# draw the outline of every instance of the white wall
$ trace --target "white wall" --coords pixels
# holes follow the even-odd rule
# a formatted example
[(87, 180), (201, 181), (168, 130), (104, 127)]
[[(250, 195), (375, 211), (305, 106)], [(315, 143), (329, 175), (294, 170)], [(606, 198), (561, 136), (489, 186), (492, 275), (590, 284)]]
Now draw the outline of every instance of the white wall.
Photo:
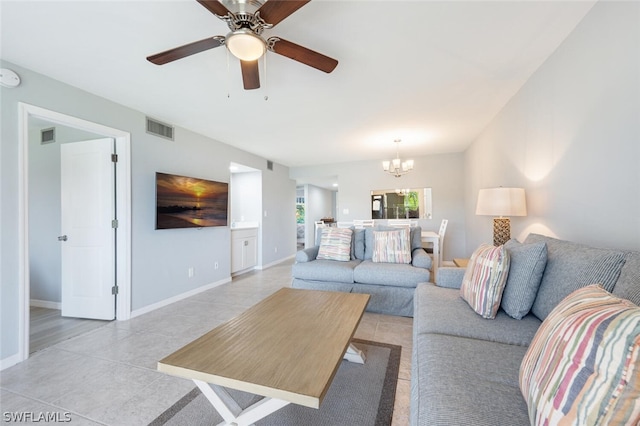
[[(132, 310), (137, 310), (212, 283), (222, 282), (230, 278), (230, 231), (228, 227), (194, 229), (155, 230), (155, 171), (229, 182), (229, 162), (243, 164), (263, 172), (262, 192), (265, 215), (262, 222), (262, 262), (266, 266), (295, 255), (295, 182), (288, 177), (288, 169), (276, 163), (270, 172), (265, 159), (179, 127), (175, 129), (175, 142), (155, 137), (145, 132), (145, 114), (104, 99), (2, 60), (0, 66), (14, 70), (21, 76), (22, 84), (16, 89), (0, 88), (1, 116), (0, 179), (0, 337), (0, 361), (18, 354), (19, 280), (19, 175), (18, 102), (24, 102), (131, 133), (132, 219)], [(194, 268), (195, 276), (189, 279), (187, 271), (190, 266)], [(215, 261), (219, 261), (219, 269), (212, 268)]]
[(262, 172), (243, 172), (241, 173), (232, 173), (230, 177), (230, 189), (231, 193), (230, 200), (230, 223), (239, 222), (261, 222), (262, 200)]
[(606, 2), (600, 1), (493, 121), (468, 150), (465, 157), (465, 188), (467, 235), (467, 255), (480, 243), (491, 241), (492, 226), (490, 217), (474, 216), (478, 190), (483, 187), (514, 186), (526, 188), (529, 216), (512, 218), (512, 236), (522, 239), (531, 231), (594, 245), (627, 249), (640, 249), (640, 4), (636, 2)]
[(318, 166), (296, 167), (290, 169), (291, 178), (306, 178), (330, 176), (337, 176), (339, 187), (337, 195), (337, 221), (351, 221), (355, 219), (371, 219), (370, 191), (377, 189), (386, 189), (431, 187), (433, 200), (433, 216), (432, 220), (420, 219), (419, 224), (426, 230), (438, 231), (442, 219), (449, 219), (444, 246), (444, 258), (462, 257), (465, 253), (464, 178), (464, 153), (414, 157), (414, 171), (398, 179), (382, 171), (381, 161), (349, 162)]

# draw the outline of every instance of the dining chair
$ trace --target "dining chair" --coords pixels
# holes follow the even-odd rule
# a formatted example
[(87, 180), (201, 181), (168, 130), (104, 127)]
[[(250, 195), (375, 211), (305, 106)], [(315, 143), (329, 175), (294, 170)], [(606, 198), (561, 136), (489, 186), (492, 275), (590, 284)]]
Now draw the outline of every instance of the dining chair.
[[(437, 266), (442, 266), (443, 262), (442, 259), (443, 257), (444, 239), (448, 223), (448, 219), (443, 219), (441, 222), (438, 234), (439, 234), (439, 248), (438, 259), (432, 259), (439, 265)], [(429, 247), (425, 249), (428, 253), (433, 253), (433, 247)]]
[(356, 229), (361, 229), (374, 226), (374, 220), (372, 219), (366, 219), (364, 220), (355, 220), (354, 219), (353, 224)]

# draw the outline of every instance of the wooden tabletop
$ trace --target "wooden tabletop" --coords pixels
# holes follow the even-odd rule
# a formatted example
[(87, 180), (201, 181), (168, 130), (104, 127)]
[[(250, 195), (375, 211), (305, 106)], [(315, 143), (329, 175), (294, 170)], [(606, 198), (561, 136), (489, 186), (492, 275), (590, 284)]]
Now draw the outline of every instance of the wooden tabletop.
[(453, 261), (456, 266), (461, 267), (467, 267), (469, 260), (468, 258), (454, 258)]
[(347, 293), (283, 288), (252, 307), (239, 316), (216, 328), (158, 362), (158, 370), (176, 376), (203, 381), (268, 397), (277, 398), (313, 408), (319, 407), (343, 358), (345, 352), (361, 319), (370, 296), (365, 294)]

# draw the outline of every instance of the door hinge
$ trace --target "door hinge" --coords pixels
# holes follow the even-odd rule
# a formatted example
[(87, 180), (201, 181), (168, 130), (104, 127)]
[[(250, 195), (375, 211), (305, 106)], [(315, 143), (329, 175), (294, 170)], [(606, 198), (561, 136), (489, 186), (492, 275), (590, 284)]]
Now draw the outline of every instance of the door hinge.
[(118, 155), (116, 154), (111, 154), (111, 161), (115, 163), (118, 162)]
[(112, 295), (117, 295), (119, 292), (118, 286), (116, 285), (115, 284), (112, 288)]
[(115, 220), (112, 220), (112, 228), (117, 229), (119, 224), (117, 219), (113, 219)]

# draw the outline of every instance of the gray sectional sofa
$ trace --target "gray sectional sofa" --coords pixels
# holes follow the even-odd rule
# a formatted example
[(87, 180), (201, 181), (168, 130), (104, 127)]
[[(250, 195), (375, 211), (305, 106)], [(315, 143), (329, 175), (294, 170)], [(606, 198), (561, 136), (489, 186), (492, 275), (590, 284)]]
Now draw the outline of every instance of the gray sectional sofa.
[[(596, 248), (534, 234), (530, 234), (524, 244), (544, 243), (546, 248), (546, 262), (540, 270), (542, 274), (531, 312), (520, 319), (511, 318), (501, 307), (495, 319), (485, 319), (475, 313), (460, 295), (459, 289), (464, 273), (462, 268), (439, 268), (438, 284), (421, 284), (417, 287), (414, 302), (414, 324), (411, 385), (411, 425), (435, 425), (514, 426), (530, 424), (527, 406), (519, 387), (519, 368), (528, 347), (540, 325), (555, 305), (575, 289), (599, 282), (615, 295), (640, 305), (640, 253)], [(512, 257), (511, 268), (517, 269), (518, 258)], [(506, 292), (510, 284), (507, 280)]]
[(316, 259), (320, 246), (300, 250), (296, 255), (296, 261), (292, 268), (292, 287), (298, 288), (371, 294), (371, 298), (366, 311), (401, 316), (413, 316), (415, 290), (418, 284), (429, 282), (432, 259), (421, 246), (421, 227), (411, 227), (412, 260), (410, 264), (380, 263), (372, 262), (373, 246), (373, 230), (393, 230), (397, 228), (379, 226), (375, 228), (354, 229), (351, 250), (351, 260), (345, 262), (332, 260)]

